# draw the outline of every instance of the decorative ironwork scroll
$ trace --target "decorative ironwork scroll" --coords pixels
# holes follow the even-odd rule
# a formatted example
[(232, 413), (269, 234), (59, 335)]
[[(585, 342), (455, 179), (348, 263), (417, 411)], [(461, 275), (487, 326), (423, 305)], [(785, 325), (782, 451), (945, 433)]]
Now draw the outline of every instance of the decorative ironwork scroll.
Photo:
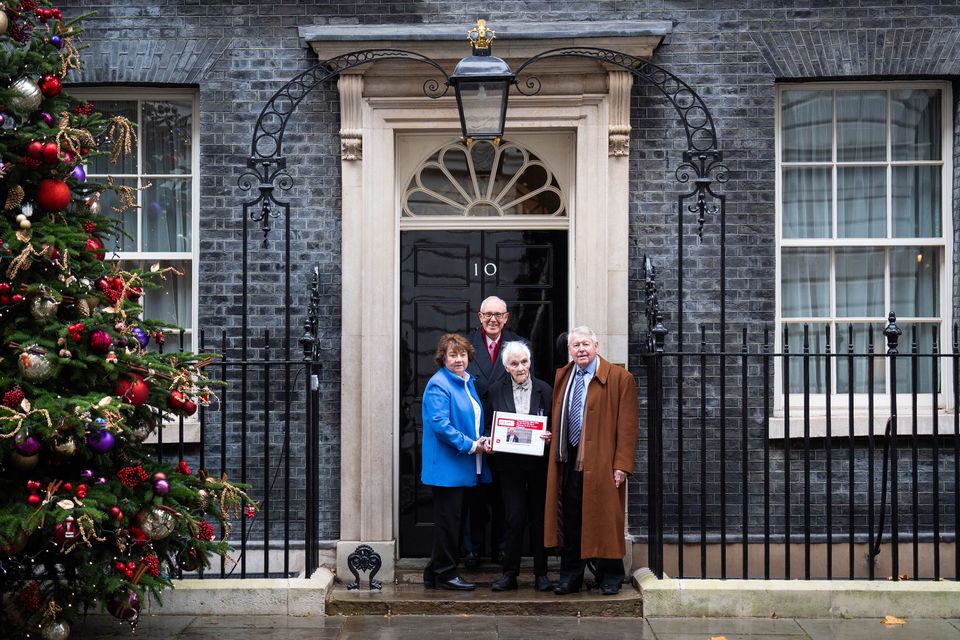
[(370, 571), (369, 579), (369, 590), (382, 590), (382, 583), (374, 578), (381, 567), (382, 563), (381, 556), (373, 550), (372, 546), (366, 545), (360, 545), (347, 557), (347, 564), (349, 569), (354, 577), (354, 581), (347, 586), (347, 590), (355, 590), (359, 588), (360, 584), (360, 571)]
[(243, 192), (259, 190), (257, 197), (243, 204), (244, 218), (259, 223), (265, 241), (271, 229), (271, 220), (282, 216), (289, 216), (289, 203), (277, 198), (275, 190), (287, 191), (293, 187), (293, 179), (287, 171), (287, 164), (282, 152), (283, 139), (289, 119), (305, 96), (326, 81), (349, 69), (383, 60), (404, 60), (422, 63), (433, 67), (444, 79), (430, 78), (424, 82), (423, 93), (430, 98), (440, 98), (448, 91), (448, 75), (438, 63), (420, 54), (396, 49), (376, 49), (351, 52), (321, 62), (290, 80), (271, 97), (262, 110), (254, 129), (251, 152), (247, 160), (247, 171), (238, 178), (238, 185)]

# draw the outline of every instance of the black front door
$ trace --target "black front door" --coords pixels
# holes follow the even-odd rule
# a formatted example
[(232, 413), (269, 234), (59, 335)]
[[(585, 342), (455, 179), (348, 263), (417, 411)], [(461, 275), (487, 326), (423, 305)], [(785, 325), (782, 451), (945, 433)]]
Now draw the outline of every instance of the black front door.
[(433, 357), (438, 339), (443, 333), (454, 332), (466, 335), (479, 324), (476, 314), (484, 298), (495, 294), (506, 301), (511, 316), (507, 327), (529, 340), (533, 347), (534, 375), (552, 384), (557, 359), (555, 340), (566, 328), (568, 312), (567, 231), (409, 231), (401, 233), (400, 332), (400, 442), (399, 447), (400, 553), (402, 557), (423, 557), (429, 555), (432, 544), (432, 496), (430, 488), (419, 483), (422, 426), (421, 413), (422, 394), (428, 380), (438, 369)]

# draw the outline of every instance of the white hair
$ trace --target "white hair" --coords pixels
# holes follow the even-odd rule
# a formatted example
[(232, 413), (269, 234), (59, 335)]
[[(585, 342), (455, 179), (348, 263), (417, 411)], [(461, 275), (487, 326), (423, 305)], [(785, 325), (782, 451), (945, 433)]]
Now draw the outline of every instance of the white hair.
[(529, 360), (531, 357), (531, 353), (528, 347), (521, 341), (511, 341), (505, 343), (502, 347), (500, 353), (502, 364), (506, 367), (510, 358), (513, 357), (525, 357)]
[(577, 335), (590, 337), (594, 343), (598, 343), (597, 335), (590, 327), (583, 325), (572, 328), (568, 331), (567, 342), (568, 346), (571, 344), (573, 336)]
[(503, 305), (505, 312), (507, 308), (506, 302), (502, 299), (496, 296), (489, 296), (483, 300), (480, 306), (481, 311), (488, 303), (499, 303)]

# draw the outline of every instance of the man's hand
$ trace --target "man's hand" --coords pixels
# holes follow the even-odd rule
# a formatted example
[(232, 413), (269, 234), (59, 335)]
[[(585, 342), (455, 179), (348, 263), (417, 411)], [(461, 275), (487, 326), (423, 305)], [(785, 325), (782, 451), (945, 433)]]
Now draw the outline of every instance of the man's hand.
[(613, 473), (613, 479), (616, 487), (619, 488), (625, 481), (627, 477), (627, 473), (619, 469), (615, 469)]

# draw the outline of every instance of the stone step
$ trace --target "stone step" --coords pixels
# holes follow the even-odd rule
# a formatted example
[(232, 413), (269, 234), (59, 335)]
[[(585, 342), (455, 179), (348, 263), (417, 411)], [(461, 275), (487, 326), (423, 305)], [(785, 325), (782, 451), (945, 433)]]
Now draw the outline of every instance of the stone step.
[(332, 591), (326, 605), (327, 615), (485, 615), (508, 616), (572, 616), (642, 617), (642, 605), (640, 593), (630, 584), (625, 584), (619, 595), (603, 596), (596, 590), (561, 596), (548, 592), (537, 592), (532, 585), (532, 577), (521, 581), (519, 590), (497, 593), (490, 591), (490, 581), (479, 583), (476, 590), (467, 592), (424, 589), (421, 584), (403, 582), (384, 585), (382, 591), (369, 590), (364, 579), (361, 589), (350, 591), (341, 583)]

